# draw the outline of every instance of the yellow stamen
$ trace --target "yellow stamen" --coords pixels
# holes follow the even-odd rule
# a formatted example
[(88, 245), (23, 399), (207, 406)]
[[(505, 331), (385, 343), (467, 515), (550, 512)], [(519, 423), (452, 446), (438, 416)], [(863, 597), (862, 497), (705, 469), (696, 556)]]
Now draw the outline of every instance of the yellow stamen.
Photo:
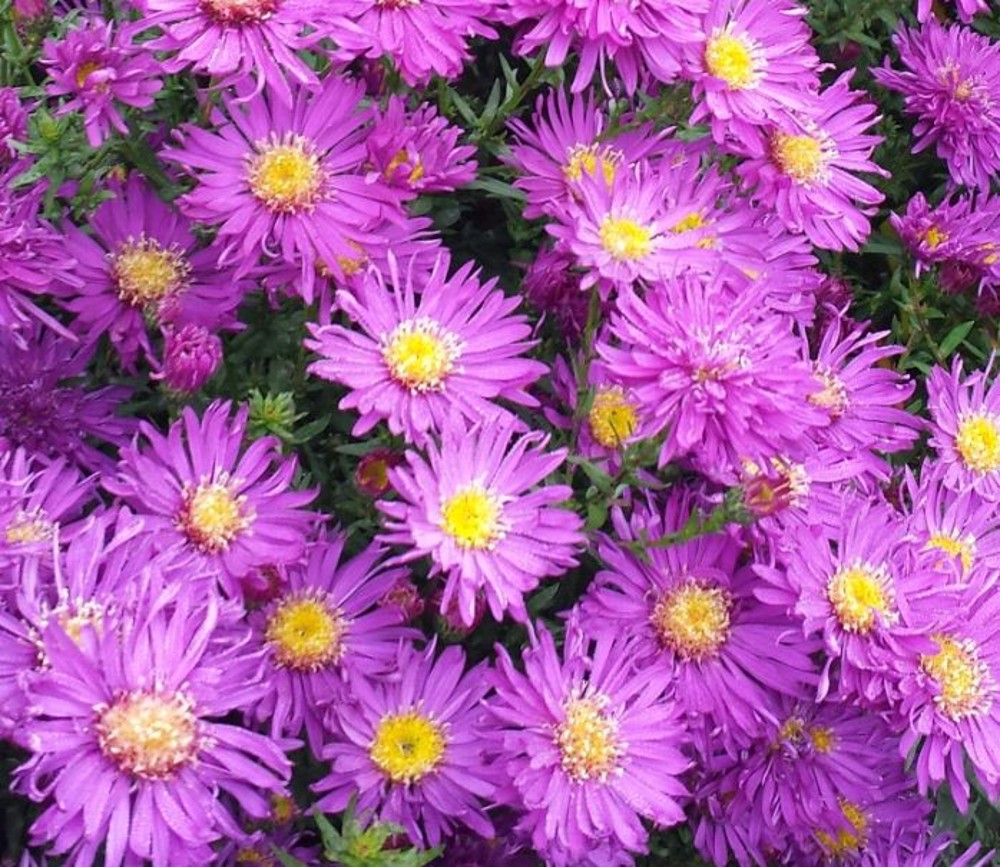
[(836, 736), (832, 728), (817, 726), (808, 729), (808, 734), (813, 747), (818, 752), (824, 754), (830, 753), (836, 745)]
[(612, 449), (620, 448), (634, 433), (638, 425), (638, 416), (635, 404), (629, 400), (621, 386), (601, 386), (594, 396), (588, 418), (588, 423), (594, 439), (605, 448)]
[(938, 550), (944, 552), (952, 558), (959, 558), (962, 565), (963, 572), (969, 572), (974, 562), (976, 550), (976, 540), (972, 533), (960, 538), (956, 535), (943, 533), (934, 533), (929, 538), (925, 546), (925, 550)]
[(931, 249), (935, 249), (948, 240), (949, 235), (937, 227), (932, 225), (926, 231), (922, 233), (922, 239), (927, 246)]
[(941, 634), (932, 636), (939, 649), (935, 654), (921, 656), (922, 669), (937, 682), (940, 692), (934, 698), (935, 704), (942, 713), (954, 720), (981, 713), (989, 706), (987, 687), (989, 680), (988, 668), (980, 661), (978, 646), (971, 639), (957, 639)]
[(202, 481), (198, 486), (186, 485), (182, 494), (183, 505), (175, 524), (188, 538), (201, 552), (214, 554), (227, 549), (231, 543), (253, 523), (255, 516), (245, 497), (236, 493), (237, 486), (224, 475), (216, 482)]
[(884, 566), (876, 566), (859, 560), (841, 568), (830, 578), (827, 588), (827, 595), (840, 626), (846, 631), (866, 635), (874, 628), (876, 613), (886, 622), (892, 622), (896, 617), (891, 579)]
[(832, 421), (843, 416), (850, 404), (845, 384), (842, 380), (832, 369), (825, 365), (817, 362), (813, 375), (814, 380), (820, 385), (820, 389), (811, 393), (807, 399), (811, 404), (827, 411)]
[(618, 721), (605, 711), (610, 700), (604, 694), (596, 693), (585, 697), (574, 695), (564, 705), (565, 719), (555, 728), (554, 739), (561, 752), (563, 769), (573, 782), (582, 782), (590, 780), (606, 781), (610, 774), (619, 771), (619, 761), (625, 751), (618, 737)]
[(844, 798), (839, 799), (842, 815), (847, 827), (840, 826), (834, 831), (817, 831), (816, 836), (818, 841), (830, 857), (839, 859), (859, 853), (867, 843), (870, 820), (867, 814), (860, 807)]
[(414, 709), (403, 713), (385, 715), (378, 724), (374, 738), (369, 747), (369, 755), (377, 767), (393, 782), (408, 785), (419, 781), (436, 769), (444, 755), (447, 741), (444, 728), (425, 714)]
[(390, 333), (381, 338), (381, 354), (392, 378), (400, 385), (412, 392), (441, 391), (447, 377), (452, 371), (461, 353), (462, 346), (458, 336), (447, 330), (436, 321), (426, 317), (404, 320)]
[(755, 59), (756, 44), (744, 34), (734, 34), (727, 30), (716, 29), (706, 43), (705, 54), (705, 64), (709, 73), (725, 82), (730, 90), (740, 90), (754, 87), (758, 83), (759, 77), (758, 63)]
[(677, 587), (667, 591), (656, 604), (651, 615), (651, 622), (661, 642), (684, 659), (700, 660), (716, 656), (729, 637), (732, 601), (730, 595), (722, 588), (706, 586), (689, 577)]
[(29, 511), (18, 510), (3, 533), (7, 543), (11, 545), (29, 544), (52, 540), (56, 529), (56, 524), (46, 518), (45, 513), (41, 510), (36, 509)]
[(442, 503), (442, 528), (460, 548), (480, 550), (493, 548), (506, 533), (509, 528), (503, 517), (502, 505), (498, 497), (477, 482), (459, 489)]
[(983, 474), (997, 471), (1000, 467), (1000, 417), (980, 412), (966, 415), (961, 419), (955, 441), (955, 446), (964, 464), (975, 473)]
[(608, 187), (613, 183), (617, 168), (623, 160), (623, 154), (606, 146), (602, 146), (595, 143), (589, 145), (577, 144), (567, 149), (563, 172), (568, 181), (579, 182), (585, 173), (589, 175), (596, 175), (599, 168)]
[(820, 137), (809, 135), (792, 135), (780, 132), (773, 135), (771, 142), (771, 154), (774, 161), (784, 173), (797, 183), (803, 185), (824, 184), (829, 180), (830, 174), (828, 164), (835, 152), (832, 142), (825, 136), (820, 133)]
[(696, 229), (702, 228), (708, 224), (700, 212), (692, 212), (684, 217), (669, 229), (673, 234), (679, 234)]
[(647, 256), (652, 250), (652, 230), (636, 221), (626, 218), (618, 218), (608, 215), (602, 221), (599, 231), (601, 242), (605, 251), (617, 260), (635, 260)]
[(312, 210), (318, 201), (325, 197), (324, 186), (325, 174), (311, 142), (299, 135), (286, 134), (279, 138), (275, 136), (256, 143), (256, 154), (249, 158), (247, 180), (253, 195), (270, 210), (277, 213), (295, 213)]
[(339, 663), (345, 652), (344, 639), (348, 624), (341, 610), (335, 607), (327, 594), (319, 590), (291, 593), (279, 601), (267, 620), (265, 639), (272, 647), (276, 664), (282, 667), (301, 672), (315, 671)]
[(129, 238), (121, 247), (117, 253), (109, 256), (110, 269), (121, 301), (136, 307), (154, 307), (180, 291), (186, 286), (190, 271), (190, 264), (184, 254), (177, 248), (165, 248), (156, 240), (142, 235), (137, 239)]

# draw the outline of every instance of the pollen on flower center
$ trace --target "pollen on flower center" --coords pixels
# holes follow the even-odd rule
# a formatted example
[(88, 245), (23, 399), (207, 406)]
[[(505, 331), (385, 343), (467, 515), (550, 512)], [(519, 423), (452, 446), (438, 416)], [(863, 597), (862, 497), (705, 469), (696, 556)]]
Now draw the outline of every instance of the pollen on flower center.
[(147, 780), (158, 780), (172, 777), (182, 768), (195, 760), (199, 745), (197, 719), (193, 711), (193, 703), (184, 693), (165, 693), (138, 690), (123, 693), (108, 707), (98, 708), (98, 719), (95, 727), (101, 752), (122, 771)]
[(186, 257), (177, 249), (166, 248), (154, 239), (142, 236), (137, 240), (131, 238), (125, 242), (116, 254), (109, 256), (111, 271), (120, 299), (131, 306), (141, 307), (156, 305), (181, 290), (186, 283), (190, 272), (190, 265)]
[(725, 82), (731, 90), (740, 90), (754, 87), (758, 83), (759, 77), (758, 63), (755, 57), (755, 43), (743, 34), (735, 35), (725, 30), (717, 29), (706, 43), (705, 54), (705, 64), (709, 73)]
[(27, 544), (48, 541), (53, 537), (56, 527), (55, 523), (47, 519), (45, 515), (41, 510), (36, 509), (29, 511), (19, 510), (4, 531), (4, 538), (9, 545)]
[(814, 371), (813, 378), (820, 386), (819, 390), (812, 392), (807, 399), (813, 405), (827, 411), (832, 421), (843, 416), (850, 404), (845, 384), (840, 377), (825, 365), (817, 363)]
[(808, 135), (794, 135), (778, 132), (771, 138), (771, 154), (773, 159), (784, 173), (797, 183), (805, 185), (819, 183), (826, 183), (830, 175), (828, 164), (831, 157), (830, 144), (825, 138)]
[[(82, 89), (86, 86), (88, 77), (93, 73), (102, 69), (103, 65), (99, 63), (91, 61), (86, 61), (77, 68), (75, 79), (77, 88)], [(102, 85), (98, 85), (99, 90)]]
[(202, 481), (198, 486), (186, 485), (182, 494), (183, 504), (175, 525), (204, 553), (216, 553), (227, 549), (234, 540), (252, 524), (254, 517), (246, 502), (246, 496), (235, 494), (235, 486), (225, 476), (216, 482)]
[(638, 424), (638, 417), (635, 405), (629, 400), (620, 386), (604, 386), (599, 388), (594, 396), (588, 418), (588, 423), (594, 439), (605, 448), (618, 449), (634, 433)]
[(942, 551), (952, 557), (959, 557), (964, 572), (968, 572), (971, 568), (975, 559), (976, 547), (976, 540), (972, 533), (960, 538), (956, 535), (944, 533), (934, 533), (929, 538), (925, 546), (925, 550), (929, 549)]
[(565, 161), (562, 168), (565, 177), (571, 182), (579, 182), (584, 173), (595, 176), (599, 167), (607, 185), (612, 185), (617, 169), (623, 159), (622, 153), (611, 148), (594, 143), (587, 145), (578, 143), (567, 148)]
[(381, 339), (381, 354), (392, 378), (398, 383), (412, 392), (442, 390), (444, 382), (453, 369), (461, 353), (461, 343), (457, 335), (445, 329), (435, 320), (425, 317), (402, 321), (392, 332)]
[(716, 656), (729, 637), (732, 602), (730, 595), (722, 588), (706, 586), (693, 578), (688, 578), (678, 586), (664, 593), (654, 607), (651, 617), (651, 622), (662, 644), (686, 660), (701, 660)]
[(265, 640), (273, 649), (275, 661), (279, 666), (302, 672), (316, 671), (339, 662), (345, 651), (344, 639), (348, 624), (341, 610), (335, 607), (326, 592), (319, 590), (288, 594), (280, 600), (268, 618), (265, 631)]
[(948, 234), (937, 227), (932, 225), (925, 230), (921, 236), (922, 240), (932, 251), (948, 240)]
[(699, 211), (695, 211), (688, 214), (669, 229), (673, 234), (679, 234), (706, 226), (708, 222)]
[(821, 754), (829, 754), (836, 745), (836, 736), (832, 728), (820, 726), (808, 728), (808, 735), (814, 749)]
[(227, 26), (236, 26), (255, 23), (265, 20), (276, 12), (280, 4), (279, 0), (201, 0), (201, 9), (220, 25)]
[(940, 691), (934, 698), (935, 704), (942, 713), (954, 720), (983, 712), (988, 705), (987, 685), (989, 676), (986, 666), (980, 661), (977, 644), (969, 639), (959, 640), (940, 634), (932, 636), (939, 649), (936, 654), (921, 656), (922, 669), (936, 681)]
[(287, 133), (280, 138), (272, 134), (271, 138), (259, 142), (255, 145), (257, 153), (250, 157), (247, 177), (250, 188), (254, 196), (273, 212), (286, 214), (312, 210), (317, 202), (325, 196), (324, 186), (325, 174), (311, 142), (299, 135)]
[(636, 260), (646, 256), (652, 251), (652, 233), (651, 229), (631, 219), (615, 217), (608, 215), (602, 220), (599, 231), (602, 247), (615, 260)]
[(477, 550), (490, 549), (504, 536), (509, 528), (503, 517), (503, 508), (499, 497), (477, 482), (459, 489), (441, 503), (442, 528), (460, 548)]
[(555, 728), (554, 739), (561, 752), (561, 763), (564, 771), (575, 782), (594, 780), (605, 782), (610, 774), (617, 770), (625, 747), (618, 735), (618, 721), (606, 711), (609, 701), (607, 695), (597, 693), (587, 696), (573, 695), (564, 706), (565, 719)]
[(894, 598), (890, 577), (884, 566), (874, 566), (860, 560), (837, 570), (828, 582), (827, 595), (840, 626), (846, 631), (865, 635), (875, 627), (875, 614), (879, 614), (885, 622), (895, 619)]
[(83, 636), (83, 629), (87, 626), (91, 626), (99, 636), (103, 633), (105, 610), (104, 606), (94, 600), (88, 600), (62, 606), (53, 611), (52, 615), (70, 638), (79, 645)]
[(446, 746), (445, 732), (442, 726), (426, 715), (415, 709), (404, 713), (386, 715), (380, 720), (369, 748), (369, 755), (376, 766), (392, 781), (408, 785), (419, 781), (435, 770), (443, 758)]
[(955, 446), (964, 464), (972, 471), (982, 474), (1000, 470), (1000, 418), (982, 413), (976, 413), (962, 417), (955, 440)]
[(816, 833), (817, 840), (831, 858), (843, 858), (860, 852), (867, 843), (870, 820), (867, 814), (861, 808), (844, 798), (840, 798), (840, 807), (846, 827), (842, 826), (833, 832), (819, 830)]

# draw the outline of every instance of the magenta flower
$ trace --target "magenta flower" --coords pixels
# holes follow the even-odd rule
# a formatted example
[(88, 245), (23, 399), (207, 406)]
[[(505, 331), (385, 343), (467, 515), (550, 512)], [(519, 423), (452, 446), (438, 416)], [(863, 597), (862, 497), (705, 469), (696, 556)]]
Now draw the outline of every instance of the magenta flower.
[(238, 277), (250, 273), (262, 255), (300, 266), (303, 296), (310, 302), (319, 266), (338, 277), (344, 276), (344, 262), (352, 262), (374, 237), (371, 229), (398, 210), (398, 200), (385, 185), (368, 180), (361, 169), (366, 158), (365, 126), (371, 118), (371, 109), (361, 109), (362, 89), (352, 80), (329, 74), (318, 90), (296, 87), (290, 106), (282, 103), (268, 90), (244, 103), (224, 95), (222, 103), (229, 121), (218, 115), (216, 128), (210, 131), (189, 124), (182, 128), (181, 144), (163, 149), (162, 156), (182, 165), (195, 176), (199, 184), (179, 201), (183, 210), (192, 218), (219, 226), (222, 265), (235, 265)]
[(14, 143), (26, 143), (28, 136), (28, 120), (30, 103), (22, 101), (16, 88), (10, 87), (0, 87), (0, 170), (16, 162), (20, 155), (19, 151), (15, 148)]
[(68, 854), (73, 863), (92, 864), (102, 846), (107, 867), (151, 862), (155, 865), (203, 865), (213, 859), (212, 841), (239, 832), (222, 791), (254, 817), (267, 816), (267, 800), (260, 792), (281, 790), (288, 781), (290, 765), (278, 745), (264, 736), (216, 720), (245, 705), (263, 691), (259, 658), (240, 649), (239, 642), (212, 640), (220, 616), (211, 596), (204, 608), (192, 609), (183, 593), (173, 607), (152, 606), (145, 615), (114, 630), (83, 626), (77, 643), (56, 623), (43, 632), (44, 650), (52, 668), (28, 687), (35, 715), (26, 725), (24, 738), (33, 755), (18, 771), (18, 788), (46, 807), (30, 828), (34, 844), (49, 843), (52, 854)]
[(505, 297), (493, 280), (481, 283), (472, 263), (466, 263), (449, 277), (450, 257), (441, 251), (428, 278), (409, 264), (390, 258), (388, 280), (373, 269), (350, 290), (338, 291), (337, 303), (356, 323), (355, 327), (308, 325), (313, 338), (305, 345), (322, 357), (307, 368), (310, 373), (346, 386), (352, 391), (339, 402), (340, 409), (356, 409), (361, 413), (352, 433), (359, 437), (385, 418), (391, 432), (418, 444), (457, 417), (471, 423), (508, 414), (492, 401), (497, 398), (532, 407), (538, 403), (524, 389), (545, 373), (545, 364), (521, 357), (535, 345), (526, 316), (514, 314), (519, 299)]
[(258, 566), (291, 563), (301, 556), (316, 516), (303, 508), (315, 498), (315, 490), (291, 490), (297, 466), (296, 458), (283, 458), (277, 438), (263, 437), (244, 447), (249, 408), (243, 404), (233, 416), (230, 402), (211, 404), (200, 417), (188, 406), (180, 419), (171, 425), (165, 437), (146, 421), (139, 424), (144, 446), (137, 438), (133, 445), (123, 449), (116, 474), (104, 476), (103, 487), (129, 504), (141, 516), (148, 532), (156, 534), (160, 548), (179, 548), (191, 554), (194, 563), (206, 564), (228, 596), (241, 594), (239, 578)]
[(568, 342), (578, 342), (585, 330), (589, 303), (587, 292), (582, 289), (580, 275), (573, 270), (574, 257), (557, 247), (546, 245), (540, 249), (524, 275), (520, 289), (529, 305), (553, 320), (560, 335)]
[(92, 147), (98, 147), (110, 136), (113, 129), (126, 136), (129, 130), (116, 104), (145, 109), (152, 106), (154, 96), (164, 86), (158, 75), (162, 69), (156, 61), (133, 43), (134, 29), (128, 25), (115, 27), (115, 22), (89, 17), (81, 26), (68, 30), (62, 40), (50, 38), (45, 41), (42, 60), (48, 67), (52, 81), (45, 88), (50, 96), (71, 98), (60, 105), (57, 113), (81, 112), (88, 141)]
[(164, 334), (165, 342), (163, 369), (153, 377), (162, 380), (167, 388), (177, 393), (190, 394), (199, 391), (223, 363), (222, 344), (219, 337), (200, 325), (190, 323), (176, 330), (167, 327)]
[[(976, 14), (988, 12), (988, 6), (986, 0), (956, 0), (956, 6), (960, 20), (966, 24), (970, 23)], [(918, 0), (917, 18), (922, 24), (931, 18), (932, 4), (933, 0)]]
[(818, 95), (810, 111), (791, 113), (787, 119), (777, 119), (766, 140), (748, 139), (742, 143), (749, 159), (736, 169), (751, 190), (753, 199), (772, 208), (791, 231), (803, 233), (818, 247), (835, 250), (857, 250), (870, 234), (870, 217), (885, 196), (874, 187), (857, 177), (853, 172), (866, 172), (887, 177), (888, 173), (873, 162), (870, 156), (881, 138), (863, 132), (878, 120), (874, 103), (860, 101), (863, 94), (849, 90), (850, 70)]
[(938, 156), (945, 161), (953, 181), (988, 192), (991, 180), (1000, 166), (1000, 45), (968, 28), (955, 25), (947, 27), (932, 19), (918, 29), (900, 28), (892, 39), (899, 51), (904, 71), (893, 70), (886, 61), (885, 67), (872, 69), (872, 74), (881, 85), (903, 94), (907, 113), (916, 117), (914, 153), (934, 146)]
[[(666, 696), (671, 680), (653, 667), (638, 668), (629, 639), (609, 636), (593, 642), (571, 622), (561, 658), (549, 631), (540, 629), (522, 656), (524, 673), (517, 671), (504, 646), (496, 645), (498, 667), (490, 678), (497, 694), (487, 703), (496, 732), (497, 771), (506, 777), (497, 798), (524, 812), (517, 829), (530, 834), (534, 847), (545, 857), (562, 855), (552, 863), (585, 864), (586, 853), (605, 844), (634, 853), (646, 852), (648, 835), (642, 818), (666, 827), (685, 820), (679, 801), (687, 794), (679, 778), (690, 764), (681, 751), (687, 739), (676, 706)], [(594, 863), (617, 864), (619, 860), (597, 859)]]
[(114, 186), (115, 197), (102, 203), (89, 218), (94, 234), (93, 238), (70, 224), (65, 224), (66, 246), (78, 262), (73, 278), (82, 279), (82, 285), (71, 293), (66, 307), (78, 314), (73, 326), (90, 342), (107, 333), (127, 370), (134, 370), (139, 352), (155, 362), (157, 355), (149, 335), (149, 323), (180, 328), (191, 323), (211, 329), (240, 327), (234, 315), (249, 285), (237, 279), (230, 268), (219, 268), (217, 248), (201, 249), (186, 218), (161, 200), (138, 174), (132, 174), (124, 184)]
[(323, 716), (328, 705), (346, 699), (357, 676), (377, 676), (393, 669), (400, 641), (411, 637), (411, 631), (401, 626), (401, 611), (380, 605), (382, 598), (408, 574), (404, 569), (384, 566), (384, 549), (373, 543), (352, 559), (344, 558), (345, 534), (335, 534), (311, 546), (304, 564), (293, 564), (287, 569), (288, 581), (263, 610), (253, 612), (248, 619), (254, 631), (253, 646), (266, 649), (265, 680), (268, 689), (253, 706), (252, 715), (259, 723), (269, 723), (271, 735), (297, 737), (305, 727), (313, 754), (319, 757), (324, 739)]
[(337, 703), (333, 716), (337, 737), (326, 748), (323, 756), (331, 762), (330, 773), (313, 788), (324, 795), (314, 804), (317, 810), (340, 813), (356, 795), (358, 810), (375, 810), (380, 820), (401, 825), (414, 844), (435, 846), (459, 826), (467, 826), (483, 836), (492, 836), (493, 828), (485, 813), (484, 802), (493, 802), (495, 774), (485, 761), (487, 734), (481, 703), (488, 688), (483, 665), (464, 673), (465, 659), (460, 647), (448, 647), (435, 659), (435, 641), (421, 653), (406, 643), (399, 649), (396, 677), (372, 680), (358, 675), (352, 682), (354, 701)]
[(568, 485), (539, 485), (563, 463), (567, 451), (544, 452), (549, 437), (535, 432), (514, 438), (516, 420), (485, 422), (468, 431), (463, 424), (443, 429), (440, 446), (427, 444), (427, 460), (409, 451), (406, 464), (388, 471), (399, 501), (379, 500), (378, 507), (387, 517), (382, 540), (406, 547), (399, 559), (407, 561), (430, 555), (434, 564), (432, 574), (443, 573), (446, 581), (441, 608), (446, 611), (455, 601), (460, 619), (468, 626), (475, 620), (477, 596), (484, 594), (493, 617), (499, 621), (507, 610), (517, 621), (527, 621), (524, 598), (543, 578), (559, 576), (576, 563), (577, 549), (584, 540), (578, 515), (558, 505), (572, 496)]

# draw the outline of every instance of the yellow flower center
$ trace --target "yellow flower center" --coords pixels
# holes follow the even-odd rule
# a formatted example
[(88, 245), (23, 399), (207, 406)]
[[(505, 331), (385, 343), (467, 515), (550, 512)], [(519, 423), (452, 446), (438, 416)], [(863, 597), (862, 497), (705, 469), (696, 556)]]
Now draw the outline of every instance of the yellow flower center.
[[(401, 165), (411, 161), (409, 153), (405, 150), (400, 150), (394, 156), (384, 171), (385, 178), (391, 178), (397, 168)], [(424, 177), (425, 169), (420, 157), (416, 156), (412, 162), (412, 167), (407, 177), (408, 183), (414, 184), (420, 181)]]
[(980, 661), (977, 644), (969, 639), (959, 640), (939, 633), (932, 638), (939, 648), (937, 654), (921, 656), (922, 669), (938, 684), (939, 692), (933, 700), (942, 713), (954, 720), (983, 712), (988, 705), (987, 685), (989, 677), (987, 667)]
[(173, 248), (165, 248), (157, 240), (142, 236), (137, 240), (131, 238), (124, 243), (117, 254), (109, 256), (111, 271), (121, 301), (136, 307), (151, 307), (182, 290), (186, 284), (190, 270), (190, 263), (180, 250)]
[(567, 149), (563, 172), (567, 180), (573, 182), (579, 182), (585, 173), (594, 176), (600, 170), (607, 185), (610, 186), (613, 182), (617, 168), (623, 160), (623, 154), (606, 146), (602, 146), (595, 143), (588, 145), (578, 143)]
[(67, 634), (78, 646), (81, 642), (84, 628), (90, 625), (100, 637), (103, 632), (105, 608), (100, 603), (90, 600), (60, 607), (53, 612), (55, 619)]
[(197, 724), (192, 701), (182, 693), (163, 693), (138, 690), (124, 693), (109, 707), (98, 709), (99, 716), (95, 727), (101, 752), (124, 772), (146, 780), (169, 779), (179, 770), (194, 761), (199, 748)]
[(982, 475), (1000, 469), (1000, 418), (982, 413), (977, 413), (966, 416), (961, 420), (955, 441), (955, 445), (964, 464), (971, 470)]
[(806, 185), (817, 183), (826, 183), (829, 177), (828, 163), (832, 155), (832, 143), (824, 137), (818, 138), (811, 135), (794, 135), (778, 132), (771, 138), (771, 151), (772, 157), (782, 171), (796, 183)]
[(599, 232), (603, 249), (616, 260), (635, 260), (648, 256), (652, 249), (652, 233), (651, 229), (633, 220), (626, 218), (619, 218), (608, 215), (602, 221)]
[(948, 240), (949, 235), (937, 227), (932, 225), (926, 231), (922, 233), (922, 239), (927, 246), (933, 250)]
[(679, 234), (706, 226), (708, 223), (700, 212), (692, 212), (684, 217), (669, 230), (673, 233)]
[[(93, 73), (102, 69), (102, 64), (91, 61), (86, 61), (78, 67), (75, 78), (76, 84), (79, 89), (83, 89), (86, 85), (88, 77)], [(105, 84), (100, 84), (97, 89), (107, 88)]]
[(824, 754), (830, 753), (836, 744), (836, 737), (832, 729), (827, 727), (817, 726), (808, 729), (808, 734), (813, 747), (818, 752)]
[(706, 43), (705, 54), (705, 64), (709, 73), (725, 82), (730, 90), (740, 90), (754, 87), (758, 83), (759, 73), (754, 55), (755, 44), (744, 34), (735, 35), (730, 32), (717, 29)]
[(301, 672), (316, 671), (339, 662), (345, 653), (344, 639), (348, 624), (341, 610), (333, 606), (328, 594), (320, 590), (292, 593), (280, 600), (267, 621), (264, 638), (272, 647), (275, 661), (279, 666)]
[(617, 770), (624, 751), (618, 737), (618, 721), (605, 711), (610, 700), (604, 694), (597, 693), (585, 697), (574, 695), (564, 705), (565, 720), (555, 728), (554, 739), (561, 752), (561, 763), (564, 771), (575, 782), (594, 780), (605, 782), (610, 774)]
[(594, 396), (588, 417), (588, 421), (592, 435), (599, 444), (608, 449), (618, 449), (634, 433), (638, 424), (638, 417), (635, 405), (628, 399), (620, 386), (601, 386)]
[(455, 334), (445, 329), (435, 320), (425, 317), (402, 321), (392, 332), (381, 339), (381, 354), (391, 377), (400, 385), (412, 392), (438, 391), (442, 389), (445, 380), (452, 371), (461, 353), (461, 342)]
[(279, 5), (279, 0), (201, 0), (201, 6), (217, 23), (228, 26), (235, 26), (262, 21), (274, 14)]
[(859, 853), (867, 843), (870, 820), (868, 816), (861, 808), (844, 798), (840, 798), (840, 806), (844, 821), (848, 827), (841, 826), (832, 832), (824, 831), (816, 831), (817, 840), (831, 858), (842, 858)]
[(716, 656), (729, 637), (732, 601), (725, 589), (701, 585), (696, 579), (688, 578), (676, 588), (667, 591), (656, 604), (651, 615), (651, 622), (661, 642), (685, 660), (701, 660)]
[(977, 547), (975, 536), (968, 534), (962, 538), (944, 533), (934, 533), (929, 538), (925, 546), (925, 550), (938, 550), (944, 552), (952, 558), (959, 558), (964, 572), (968, 572), (973, 564)]
[(196, 487), (186, 485), (183, 494), (183, 505), (177, 521), (178, 528), (187, 535), (188, 539), (204, 553), (216, 553), (227, 549), (236, 538), (252, 524), (255, 516), (247, 504), (246, 497), (235, 493), (236, 486), (223, 476), (218, 482), (210, 483), (204, 480)]
[(309, 141), (301, 136), (286, 133), (282, 138), (275, 137), (256, 143), (257, 153), (249, 158), (248, 181), (252, 194), (270, 210), (277, 213), (295, 213), (312, 210), (316, 203), (324, 197), (324, 184), (325, 176), (318, 157)]
[(895, 619), (893, 594), (890, 577), (884, 566), (876, 566), (856, 560), (852, 565), (840, 568), (828, 581), (827, 595), (840, 626), (846, 631), (865, 635), (874, 628), (876, 612), (888, 623)]
[(57, 525), (46, 518), (43, 511), (36, 509), (29, 511), (18, 510), (4, 532), (5, 541), (11, 545), (27, 544), (52, 540)]
[(434, 770), (442, 760), (446, 746), (446, 739), (443, 727), (416, 709), (404, 713), (387, 715), (380, 720), (374, 738), (369, 747), (369, 755), (376, 766), (393, 782), (408, 785), (419, 781)]
[(792, 715), (779, 729), (779, 739), (788, 741), (797, 742), (802, 739), (805, 731), (805, 725), (803, 719)]
[(817, 363), (814, 371), (813, 378), (820, 386), (819, 390), (812, 392), (808, 397), (808, 401), (813, 405), (827, 411), (832, 421), (844, 415), (850, 403), (845, 384), (835, 372), (825, 365)]
[(497, 496), (477, 482), (458, 490), (443, 502), (441, 509), (442, 515), (442, 528), (460, 548), (480, 550), (493, 548), (506, 533), (509, 528), (503, 518), (502, 504)]

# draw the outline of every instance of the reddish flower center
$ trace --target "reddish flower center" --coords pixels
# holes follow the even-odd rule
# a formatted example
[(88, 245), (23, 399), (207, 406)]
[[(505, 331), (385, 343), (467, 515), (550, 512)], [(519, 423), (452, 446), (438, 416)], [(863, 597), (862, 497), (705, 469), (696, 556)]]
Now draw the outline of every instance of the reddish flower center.
[(226, 26), (236, 26), (257, 23), (271, 17), (279, 7), (279, 0), (201, 0), (201, 7), (204, 12), (217, 23)]

